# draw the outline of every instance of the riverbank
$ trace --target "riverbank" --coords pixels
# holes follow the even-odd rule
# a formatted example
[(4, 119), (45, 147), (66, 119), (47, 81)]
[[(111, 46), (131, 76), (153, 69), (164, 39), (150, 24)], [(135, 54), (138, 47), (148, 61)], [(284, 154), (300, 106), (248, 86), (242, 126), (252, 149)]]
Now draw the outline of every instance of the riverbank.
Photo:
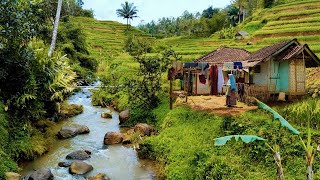
[(19, 171), (23, 164), (38, 157), (51, 151), (56, 140), (56, 134), (57, 130), (61, 128), (61, 124), (65, 118), (74, 116), (81, 113), (83, 111), (83, 107), (75, 104), (71, 105), (64, 103), (61, 107), (61, 112), (56, 116), (56, 121), (50, 120), (41, 120), (37, 122), (30, 123), (23, 127), (9, 125), (10, 117), (6, 114), (5, 107), (0, 103), (0, 145), (0, 179), (3, 178), (4, 180), (5, 172), (14, 171)]
[[(134, 179), (153, 178), (154, 174), (150, 168), (139, 161), (136, 151), (131, 147), (120, 144), (114, 145), (104, 145), (103, 141), (106, 133), (109, 132), (120, 132), (121, 130), (119, 124), (119, 114), (106, 108), (92, 106), (91, 101), (91, 94), (88, 90), (84, 92), (79, 92), (72, 96), (68, 101), (69, 104), (78, 104), (83, 106), (83, 113), (59, 123), (60, 127), (68, 126), (76, 124), (88, 127), (90, 129), (90, 133), (77, 136), (69, 139), (57, 140), (54, 144), (52, 150), (31, 162), (27, 162), (23, 167), (22, 175), (27, 175), (36, 170), (43, 168), (49, 168), (54, 176), (59, 179), (71, 179), (75, 177), (69, 173), (69, 168), (63, 167), (58, 167), (58, 162), (72, 162), (65, 157), (70, 153), (80, 150), (87, 150), (91, 152), (90, 158), (83, 161), (93, 166), (93, 170), (87, 173), (83, 176), (75, 176), (78, 178), (82, 179), (102, 173), (107, 175), (110, 179)], [(102, 118), (101, 113), (112, 113), (112, 118)], [(59, 129), (54, 132), (56, 134)]]
[[(168, 101), (164, 98), (158, 107), (153, 112), (156, 116), (156, 123), (158, 131), (158, 135), (147, 138), (141, 143), (139, 153), (140, 157), (156, 160), (163, 165), (161, 176), (166, 179), (277, 179), (276, 168), (272, 153), (263, 142), (248, 144), (240, 142), (232, 142), (220, 147), (214, 146), (214, 139), (223, 136), (237, 134), (246, 134), (257, 135), (267, 139), (269, 144), (279, 146), (282, 157), (282, 164), (287, 179), (304, 179), (306, 170), (305, 163), (305, 152), (298, 137), (291, 134), (286, 130), (279, 128), (279, 121), (273, 121), (271, 115), (262, 110), (254, 110), (235, 116), (224, 117), (194, 110), (186, 106), (178, 106), (170, 111)], [(292, 124), (302, 133), (302, 137), (306, 137), (307, 127), (302, 127), (297, 124)], [(319, 164), (314, 163), (314, 173), (319, 176)], [(312, 130), (314, 143), (319, 135), (318, 131)], [(316, 156), (315, 162), (319, 162), (320, 158)]]

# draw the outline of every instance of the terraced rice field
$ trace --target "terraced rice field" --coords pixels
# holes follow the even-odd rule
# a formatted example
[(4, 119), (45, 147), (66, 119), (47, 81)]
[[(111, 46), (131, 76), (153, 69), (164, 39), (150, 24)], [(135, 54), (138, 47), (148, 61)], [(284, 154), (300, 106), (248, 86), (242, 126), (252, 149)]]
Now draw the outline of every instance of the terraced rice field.
[[(231, 39), (221, 40), (214, 36), (209, 38), (201, 38), (175, 37), (156, 40), (156, 45), (165, 45), (171, 47), (181, 56), (183, 61), (192, 61), (220, 47), (226, 46), (231, 47), (243, 48), (251, 52), (256, 51), (265, 46), (291, 39), (297, 38), (299, 42), (308, 44), (311, 49), (320, 57), (320, 0), (295, 0), (295, 1), (284, 5), (280, 5), (270, 9), (265, 9), (257, 12), (243, 24), (238, 27), (238, 30), (243, 30), (249, 32), (250, 38), (243, 40), (237, 40)], [(90, 52), (98, 59), (102, 62), (103, 66), (107, 66), (113, 63), (120, 65), (125, 65), (128, 69), (138, 67), (133, 63), (133, 59), (123, 51), (124, 42), (126, 38), (125, 30), (127, 25), (116, 22), (108, 21), (98, 21), (87, 18), (76, 18), (75, 20), (83, 26), (84, 30), (88, 36), (88, 44), (90, 48)], [(155, 40), (153, 37), (135, 28), (130, 29), (135, 35), (149, 39)], [(247, 45), (248, 41), (253, 42), (253, 45)]]

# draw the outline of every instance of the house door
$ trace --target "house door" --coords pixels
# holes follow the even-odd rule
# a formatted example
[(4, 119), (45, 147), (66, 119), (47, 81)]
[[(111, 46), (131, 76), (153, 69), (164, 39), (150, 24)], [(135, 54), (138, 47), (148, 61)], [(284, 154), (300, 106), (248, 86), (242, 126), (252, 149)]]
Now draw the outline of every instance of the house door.
[(277, 83), (279, 79), (279, 62), (277, 61), (271, 61), (270, 77), (269, 93), (270, 92), (276, 92), (277, 87)]
[(279, 66), (278, 70), (279, 74), (279, 79), (277, 79), (276, 90), (278, 92), (288, 92), (289, 88), (289, 62), (287, 61), (281, 61), (280, 63), (279, 61)]

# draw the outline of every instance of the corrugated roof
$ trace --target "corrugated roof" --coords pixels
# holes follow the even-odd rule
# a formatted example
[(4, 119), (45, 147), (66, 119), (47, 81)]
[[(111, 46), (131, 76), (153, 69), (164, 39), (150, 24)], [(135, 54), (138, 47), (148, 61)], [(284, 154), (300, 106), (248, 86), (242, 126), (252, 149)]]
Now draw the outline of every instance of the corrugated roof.
[(292, 51), (287, 54), (281, 59), (286, 60), (287, 60), (293, 57), (294, 56), (301, 50), (306, 46), (304, 45), (299, 45), (295, 47), (294, 47)]
[(298, 43), (296, 39), (294, 39), (292, 40), (286, 41), (278, 43), (277, 44), (265, 47), (250, 55), (247, 59), (249, 61), (261, 61), (265, 60), (270, 57), (272, 56), (280, 50), (293, 42), (294, 42)]
[(250, 53), (244, 49), (238, 48), (223, 47), (218, 49), (217, 49), (200, 58), (197, 59), (193, 62), (204, 62), (220, 64), (227, 62), (242, 61), (249, 57)]

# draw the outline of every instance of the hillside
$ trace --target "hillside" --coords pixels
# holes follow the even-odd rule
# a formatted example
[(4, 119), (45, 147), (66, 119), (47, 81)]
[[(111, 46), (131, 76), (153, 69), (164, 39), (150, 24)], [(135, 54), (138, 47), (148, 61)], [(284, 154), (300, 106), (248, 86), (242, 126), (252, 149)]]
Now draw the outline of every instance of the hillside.
[[(98, 59), (100, 60), (104, 57), (119, 55), (123, 50), (124, 42), (126, 38), (126, 25), (118, 22), (112, 21), (100, 21), (90, 18), (81, 17), (77, 17), (73, 20), (80, 24), (87, 35), (87, 41), (89, 48), (90, 53)], [(155, 39), (149, 35), (135, 28), (130, 27), (130, 33), (136, 36), (141, 37), (148, 39)]]
[[(320, 19), (319, 15), (320, 11), (320, 2), (317, 0), (297, 0), (297, 1), (282, 5), (277, 6), (273, 8), (261, 10), (256, 12), (243, 23), (238, 26), (236, 30), (249, 32), (250, 36), (247, 40), (219, 39), (214, 36), (210, 38), (200, 38), (178, 37), (169, 38), (160, 40), (159, 43), (171, 46), (182, 56), (184, 61), (190, 61), (211, 51), (222, 46), (244, 48), (251, 52), (253, 52), (265, 46), (290, 39), (297, 38), (300, 43), (306, 43), (320, 57)], [(254, 45), (246, 45), (249, 40)]]

